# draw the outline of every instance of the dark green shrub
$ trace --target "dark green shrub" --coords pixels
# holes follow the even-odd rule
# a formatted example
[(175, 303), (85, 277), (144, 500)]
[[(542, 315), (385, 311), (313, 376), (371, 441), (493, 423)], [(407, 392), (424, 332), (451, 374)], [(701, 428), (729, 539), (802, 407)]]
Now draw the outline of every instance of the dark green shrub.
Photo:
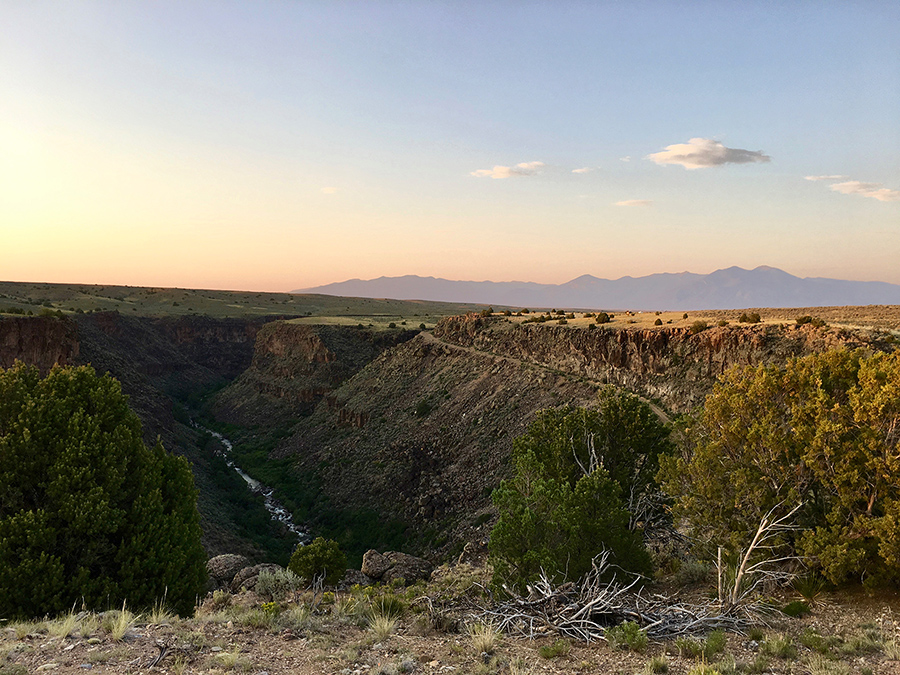
[(489, 547), (496, 585), (506, 584), (520, 591), (543, 571), (556, 581), (575, 580), (591, 569), (593, 558), (605, 549), (611, 553), (611, 561), (625, 570), (647, 574), (651, 564), (636, 524), (631, 522), (628, 506), (656, 493), (654, 477), (659, 453), (669, 448), (668, 431), (645, 404), (635, 397), (608, 389), (601, 392), (597, 410), (566, 407), (541, 411), (526, 434), (514, 441), (513, 456), (517, 473), (492, 494), (500, 516), (491, 536)]
[(347, 568), (347, 559), (336, 541), (317, 537), (311, 544), (298, 546), (294, 552), (288, 565), (288, 569), (298, 576), (310, 582), (324, 574), (324, 582), (329, 585), (336, 585), (343, 577)]
[(795, 517), (796, 530), (786, 533), (782, 541), (786, 551), (806, 557), (815, 570), (833, 584), (860, 578), (870, 585), (900, 581), (900, 472), (897, 465), (898, 441), (896, 429), (900, 428), (900, 353), (867, 355), (864, 351), (841, 350), (794, 359), (783, 368), (762, 366), (731, 370), (722, 377), (697, 417), (684, 423), (685, 444), (680, 454), (663, 460), (660, 475), (668, 493), (676, 497), (675, 513), (687, 519), (696, 537), (735, 549), (745, 546), (764, 514), (777, 505), (786, 510), (803, 503)]
[(566, 639), (558, 639), (551, 645), (546, 645), (539, 648), (539, 655), (545, 659), (551, 659), (562, 656), (567, 656), (571, 650), (571, 645)]
[(657, 318), (654, 323), (655, 326), (660, 326), (664, 324), (660, 318)]
[(189, 614), (206, 581), (205, 553), (200, 543), (200, 529), (192, 474), (185, 459), (168, 455), (159, 442), (149, 448), (143, 441), (140, 421), (128, 406), (119, 383), (109, 376), (98, 377), (91, 367), (55, 368), (43, 380), (36, 369), (18, 364), (0, 374), (0, 617), (23, 617), (61, 613), (75, 605), (101, 609), (127, 602), (131, 607), (148, 607), (162, 598), (180, 614)]
[(595, 322), (598, 324), (602, 324), (609, 323), (611, 319), (610, 315), (605, 312), (598, 312), (595, 317)]
[(682, 318), (685, 320), (688, 319), (688, 313), (684, 313)]
[(390, 322), (388, 326), (391, 329), (395, 329), (397, 326), (398, 325), (394, 322)]
[(690, 332), (692, 335), (700, 333), (708, 328), (708, 324), (704, 321), (698, 320), (693, 323), (690, 328)]
[(809, 614), (811, 610), (808, 604), (802, 601), (792, 601), (781, 609), (784, 614), (793, 618), (798, 618)]
[(756, 312), (750, 313), (742, 313), (739, 319), (739, 323), (757, 323), (761, 322), (760, 314)]

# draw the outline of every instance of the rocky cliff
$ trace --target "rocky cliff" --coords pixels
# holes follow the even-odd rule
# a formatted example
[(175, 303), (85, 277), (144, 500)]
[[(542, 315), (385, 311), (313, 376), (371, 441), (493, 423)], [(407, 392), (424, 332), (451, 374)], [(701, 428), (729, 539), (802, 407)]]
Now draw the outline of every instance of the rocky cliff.
[(0, 368), (8, 368), (17, 360), (36, 366), (45, 374), (54, 365), (70, 365), (78, 359), (80, 348), (76, 324), (71, 319), (60, 317), (24, 317), (2, 316), (0, 320)]
[(701, 404), (718, 376), (733, 366), (780, 363), (791, 357), (838, 348), (870, 347), (876, 349), (890, 349), (894, 346), (881, 333), (789, 324), (748, 324), (711, 327), (696, 333), (688, 328), (629, 329), (598, 326), (592, 330), (559, 326), (515, 323), (506, 319), (471, 314), (443, 320), (435, 327), (434, 336), (444, 341), (501, 356), (507, 356), (597, 381), (615, 384), (650, 398), (658, 399), (672, 412), (686, 412)]
[(214, 412), (218, 419), (246, 426), (287, 424), (292, 420), (309, 414), (324, 397), (361, 369), (385, 349), (405, 341), (416, 335), (416, 331), (374, 331), (345, 326), (307, 325), (276, 321), (263, 326), (257, 334), (251, 363), (241, 376), (216, 398)]

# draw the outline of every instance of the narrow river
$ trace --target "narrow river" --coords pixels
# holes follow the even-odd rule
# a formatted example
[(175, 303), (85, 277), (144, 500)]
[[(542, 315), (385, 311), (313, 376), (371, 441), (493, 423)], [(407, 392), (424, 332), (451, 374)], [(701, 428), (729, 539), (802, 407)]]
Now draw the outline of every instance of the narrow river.
[(193, 421), (192, 426), (201, 431), (208, 433), (218, 440), (223, 449), (219, 454), (225, 459), (228, 466), (234, 469), (247, 484), (251, 491), (262, 496), (264, 500), (264, 505), (272, 519), (282, 524), (301, 542), (308, 542), (309, 534), (298, 526), (294, 521), (292, 515), (274, 496), (274, 490), (251, 477), (238, 466), (234, 462), (231, 458), (233, 446), (232, 442), (221, 434), (205, 427)]

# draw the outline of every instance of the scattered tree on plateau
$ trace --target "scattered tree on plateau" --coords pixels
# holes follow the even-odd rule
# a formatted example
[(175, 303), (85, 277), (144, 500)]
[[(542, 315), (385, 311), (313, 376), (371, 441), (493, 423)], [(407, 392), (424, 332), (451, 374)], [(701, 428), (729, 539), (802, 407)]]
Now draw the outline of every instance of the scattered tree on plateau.
[(56, 368), (43, 380), (35, 368), (18, 364), (0, 374), (0, 617), (24, 617), (58, 613), (76, 606), (104, 609), (127, 601), (130, 606), (148, 606), (163, 599), (179, 613), (189, 614), (206, 581), (205, 554), (200, 542), (200, 529), (192, 474), (186, 460), (167, 454), (159, 442), (148, 448), (142, 440), (140, 420), (129, 408), (118, 382), (109, 376), (98, 377), (90, 367)]
[(501, 515), (489, 543), (496, 584), (507, 584), (521, 591), (543, 571), (556, 581), (577, 579), (591, 569), (592, 559), (606, 548), (615, 564), (627, 570), (644, 573), (650, 570), (650, 561), (640, 531), (653, 510), (657, 491), (655, 480), (660, 452), (669, 451), (668, 430), (639, 398), (609, 389), (601, 392), (596, 410), (566, 407), (541, 411), (524, 435), (514, 441), (513, 451), (516, 473), (492, 494)]
[(872, 585), (900, 581), (900, 352), (889, 354), (845, 350), (793, 359), (784, 367), (751, 367), (729, 371), (718, 383), (699, 414), (685, 425), (686, 444), (681, 453), (664, 460), (660, 476), (669, 493), (676, 497), (676, 509), (703, 539), (735, 547), (744, 545), (763, 514), (780, 503), (787, 509), (802, 504), (795, 519), (799, 528), (784, 543), (813, 563), (833, 584), (855, 579)]

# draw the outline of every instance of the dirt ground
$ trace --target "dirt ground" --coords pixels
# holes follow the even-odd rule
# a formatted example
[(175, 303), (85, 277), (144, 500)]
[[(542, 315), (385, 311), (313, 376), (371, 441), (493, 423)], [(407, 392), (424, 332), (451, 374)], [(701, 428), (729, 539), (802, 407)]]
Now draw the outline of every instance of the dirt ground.
[(27, 673), (196, 673), (380, 675), (404, 673), (447, 674), (640, 673), (707, 674), (720, 673), (900, 674), (900, 630), (894, 620), (900, 618), (900, 600), (896, 593), (868, 594), (861, 592), (822, 595), (807, 616), (793, 619), (783, 615), (744, 634), (727, 634), (723, 651), (699, 659), (683, 653), (677, 642), (651, 643), (640, 652), (616, 649), (602, 641), (587, 644), (554, 636), (532, 640), (498, 634), (479, 644), (467, 628), (450, 625), (436, 629), (416, 611), (416, 600), (410, 600), (396, 624), (386, 627), (353, 611), (351, 595), (326, 596), (316, 611), (308, 612), (308, 595), (298, 595), (288, 602), (272, 603), (246, 592), (226, 601), (221, 594), (207, 600), (192, 619), (147, 615), (117, 627), (112, 624), (118, 612), (64, 617), (51, 621), (8, 625), (0, 631), (0, 675)]

